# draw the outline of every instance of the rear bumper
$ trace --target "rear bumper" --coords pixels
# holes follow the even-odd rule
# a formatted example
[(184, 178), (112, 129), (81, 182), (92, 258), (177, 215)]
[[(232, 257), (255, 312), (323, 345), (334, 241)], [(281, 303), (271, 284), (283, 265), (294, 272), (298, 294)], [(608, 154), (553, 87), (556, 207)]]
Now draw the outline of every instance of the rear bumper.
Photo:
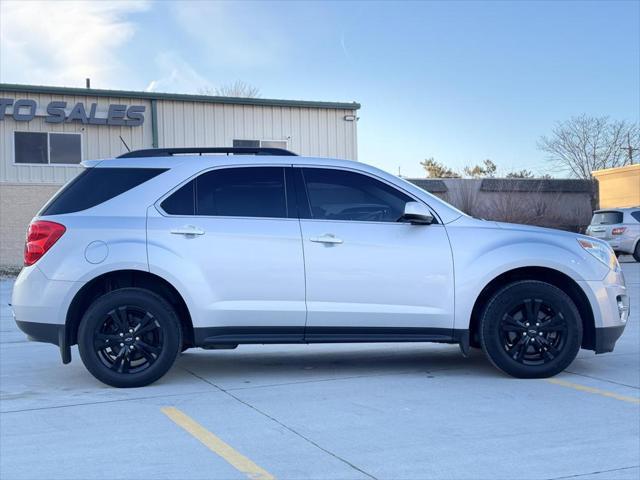
[(34, 341), (54, 344), (59, 346), (64, 343), (65, 331), (65, 326), (63, 325), (40, 323), (16, 320), (17, 327), (24, 332), (30, 340)]
[(607, 240), (607, 242), (615, 252), (630, 254), (632, 254), (634, 251), (636, 240), (636, 238), (621, 236), (623, 237), (615, 237), (611, 239)]
[(60, 347), (63, 363), (69, 363), (71, 359), (70, 347), (67, 343), (65, 325), (67, 311), (72, 298), (82, 286), (83, 282), (75, 282), (48, 280), (36, 265), (22, 269), (14, 285), (11, 302), (13, 313), (17, 325), (32, 340), (54, 344)]
[(71, 357), (70, 348), (66, 340), (66, 332), (65, 325), (32, 322), (15, 320), (17, 327), (26, 334), (29, 340), (40, 342), (49, 343), (59, 346), (62, 360), (64, 364), (70, 363)]

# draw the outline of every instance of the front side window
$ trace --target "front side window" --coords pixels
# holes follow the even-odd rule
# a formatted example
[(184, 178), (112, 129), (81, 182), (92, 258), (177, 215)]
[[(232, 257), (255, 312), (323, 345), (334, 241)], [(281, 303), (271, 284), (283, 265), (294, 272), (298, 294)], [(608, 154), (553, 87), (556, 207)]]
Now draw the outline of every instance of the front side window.
[(311, 168), (302, 169), (309, 205), (311, 219), (386, 222), (397, 222), (403, 216), (405, 204), (414, 199), (385, 183), (363, 174), (347, 171), (333, 169)]
[(183, 186), (162, 202), (161, 206), (166, 213), (173, 215), (227, 216), (236, 217), (260, 217), (287, 218), (287, 200), (285, 190), (285, 172), (283, 167), (244, 167), (213, 170), (203, 174)]
[(14, 155), (15, 163), (20, 164), (64, 164), (71, 165), (80, 163), (82, 159), (81, 148), (81, 135), (73, 133), (20, 132), (14, 132)]

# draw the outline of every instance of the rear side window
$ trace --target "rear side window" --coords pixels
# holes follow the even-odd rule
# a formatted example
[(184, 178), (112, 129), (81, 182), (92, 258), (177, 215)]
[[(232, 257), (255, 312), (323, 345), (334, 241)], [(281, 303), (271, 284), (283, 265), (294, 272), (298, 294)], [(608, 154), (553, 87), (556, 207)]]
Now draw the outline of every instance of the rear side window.
[(143, 183), (165, 171), (167, 169), (147, 168), (90, 168), (85, 170), (63, 188), (43, 209), (40, 215), (56, 215), (77, 212), (93, 207), (113, 198)]
[(288, 215), (285, 182), (285, 170), (281, 167), (244, 167), (215, 170), (203, 174), (186, 184), (162, 202), (161, 207), (167, 213), (173, 215), (185, 215), (286, 218)]
[(640, 210), (636, 210), (636, 211), (631, 212), (631, 216), (637, 221), (640, 222)]
[(591, 225), (607, 225), (623, 223), (623, 213), (615, 211), (603, 211), (594, 213), (591, 223)]

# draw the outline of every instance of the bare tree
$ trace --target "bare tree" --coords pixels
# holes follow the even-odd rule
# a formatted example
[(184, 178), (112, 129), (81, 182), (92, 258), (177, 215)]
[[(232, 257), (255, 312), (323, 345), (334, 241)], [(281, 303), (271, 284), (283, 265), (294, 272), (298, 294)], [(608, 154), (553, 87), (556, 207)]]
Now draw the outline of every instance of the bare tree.
[(627, 146), (628, 141), (637, 144), (640, 136), (640, 131), (637, 124), (630, 124), (624, 121), (617, 121), (611, 120), (607, 117), (593, 117), (582, 115), (557, 124), (549, 137), (543, 135), (538, 142), (538, 148), (548, 154), (549, 160), (564, 169), (568, 169), (574, 177), (590, 179), (592, 170), (622, 166), (631, 163), (631, 160), (622, 148)]
[(427, 177), (436, 178), (460, 178), (460, 175), (456, 172), (450, 169), (443, 164), (438, 162), (432, 157), (429, 158), (419, 163), (425, 170), (427, 174)]
[(260, 89), (240, 80), (214, 88), (206, 87), (199, 89), (199, 93), (205, 95), (210, 95), (230, 97), (249, 98), (256, 98), (260, 97)]

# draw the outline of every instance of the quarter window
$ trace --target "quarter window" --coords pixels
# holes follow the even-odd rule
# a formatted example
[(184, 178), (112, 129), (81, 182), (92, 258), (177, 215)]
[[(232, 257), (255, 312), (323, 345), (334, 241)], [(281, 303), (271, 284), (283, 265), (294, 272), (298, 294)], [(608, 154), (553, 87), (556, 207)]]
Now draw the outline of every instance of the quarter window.
[(81, 134), (72, 133), (19, 132), (14, 132), (14, 153), (15, 163), (22, 164), (79, 164), (82, 158), (81, 151)]
[(166, 213), (176, 215), (223, 216), (244, 217), (260, 217), (287, 218), (287, 200), (285, 190), (285, 172), (283, 167), (244, 167), (214, 170), (203, 174), (186, 184), (162, 202), (161, 206)]
[(304, 168), (303, 175), (311, 213), (311, 218), (329, 220), (371, 221), (378, 222), (396, 222), (403, 216), (405, 204), (413, 199), (402, 192), (382, 182), (368, 176), (354, 172), (332, 169)]

